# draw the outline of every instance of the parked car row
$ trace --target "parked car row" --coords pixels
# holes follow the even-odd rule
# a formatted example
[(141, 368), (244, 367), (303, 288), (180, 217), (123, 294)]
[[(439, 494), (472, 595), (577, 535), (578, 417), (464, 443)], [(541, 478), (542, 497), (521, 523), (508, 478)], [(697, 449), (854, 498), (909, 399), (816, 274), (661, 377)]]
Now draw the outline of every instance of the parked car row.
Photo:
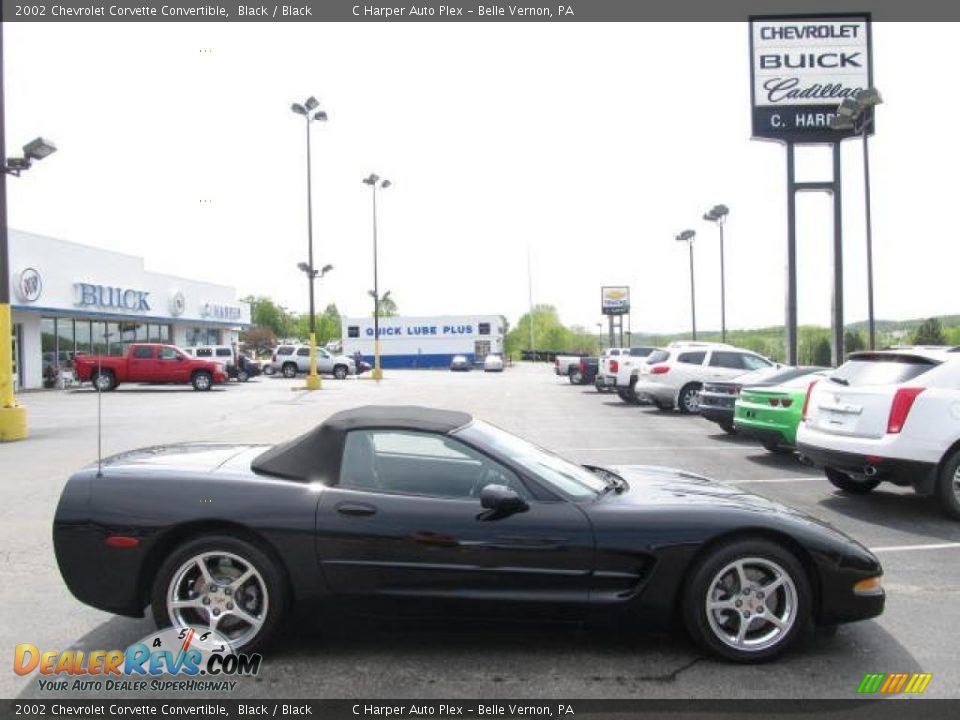
[[(503, 372), (504, 368), (504, 360), (502, 355), (495, 353), (490, 353), (485, 356), (482, 363), (482, 367), (485, 372)], [(465, 372), (473, 369), (473, 364), (467, 355), (460, 354), (453, 357), (450, 366), (450, 371), (461, 372)]]
[(852, 353), (839, 368), (782, 366), (751, 351), (719, 343), (677, 342), (663, 348), (608, 349), (598, 359), (558, 357), (554, 370), (576, 384), (589, 382), (589, 368), (599, 366), (595, 381), (598, 390), (614, 389), (625, 402), (636, 404), (648, 403), (665, 412), (696, 413), (720, 426), (725, 432), (756, 440), (769, 452), (796, 453), (799, 459), (822, 469), (828, 481), (846, 494), (866, 494), (883, 482), (914, 489), (919, 495), (936, 498), (945, 513), (960, 521), (960, 347), (910, 347)]

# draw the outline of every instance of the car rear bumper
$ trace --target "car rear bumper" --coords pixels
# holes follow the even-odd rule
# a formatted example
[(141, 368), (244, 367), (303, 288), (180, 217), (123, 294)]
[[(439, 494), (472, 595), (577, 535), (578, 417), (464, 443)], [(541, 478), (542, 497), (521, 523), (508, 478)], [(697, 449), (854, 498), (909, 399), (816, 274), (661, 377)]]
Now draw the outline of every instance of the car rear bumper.
[(617, 387), (617, 379), (615, 375), (603, 374), (599, 374), (596, 378), (596, 384), (601, 386), (608, 387)]
[(640, 377), (634, 385), (634, 390), (637, 395), (655, 400), (662, 403), (672, 404), (675, 399), (676, 391), (671, 387), (652, 382), (647, 381)]
[(728, 408), (710, 405), (700, 404), (700, 416), (722, 426), (728, 426), (733, 425), (734, 419), (734, 411), (732, 407)]
[(737, 419), (732, 423), (738, 434), (746, 438), (755, 440), (765, 446), (789, 447), (793, 447), (794, 443), (782, 430), (765, 426), (760, 426)]
[(846, 452), (812, 445), (799, 441), (796, 446), (800, 454), (819, 468), (829, 468), (861, 477), (869, 477), (892, 482), (898, 485), (911, 486), (921, 495), (932, 495), (935, 488), (938, 463), (933, 463), (857, 453)]

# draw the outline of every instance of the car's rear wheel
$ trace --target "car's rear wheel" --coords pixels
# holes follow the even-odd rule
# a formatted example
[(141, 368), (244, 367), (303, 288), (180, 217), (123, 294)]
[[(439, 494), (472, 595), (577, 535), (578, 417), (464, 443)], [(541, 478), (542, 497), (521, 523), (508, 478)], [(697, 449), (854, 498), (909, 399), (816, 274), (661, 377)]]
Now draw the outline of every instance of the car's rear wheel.
[(794, 555), (777, 543), (761, 539), (749, 539), (732, 542), (713, 549), (694, 566), (684, 594), (684, 613), (687, 629), (696, 641), (708, 650), (725, 658), (739, 662), (757, 662), (772, 659), (786, 650), (802, 631), (810, 616), (811, 598), (810, 583), (803, 567)]
[(575, 385), (579, 385), (583, 384), (583, 376), (582, 372), (578, 369), (572, 369), (569, 374), (569, 382)]
[(852, 494), (867, 494), (879, 485), (881, 481), (874, 478), (856, 478), (853, 476), (832, 468), (825, 468), (824, 472), (826, 477), (830, 483), (842, 491)]
[(681, 414), (692, 414), (699, 411), (699, 404), (700, 384), (692, 383), (683, 387), (678, 397), (678, 406)]
[(263, 367), (262, 371), (264, 375), (271, 376), (276, 372), (273, 366), (268, 364)]
[(291, 362), (289, 363), (285, 363), (282, 367), (282, 373), (284, 377), (289, 379), (294, 378), (297, 374), (297, 365)]
[(786, 446), (781, 445), (775, 442), (766, 442), (761, 443), (767, 452), (784, 455), (792, 453), (792, 449)]
[(339, 380), (342, 380), (346, 378), (348, 374), (348, 368), (343, 365), (337, 365), (334, 369), (334, 377)]
[(248, 372), (244, 370), (239, 370), (237, 376), (237, 381), (244, 383), (248, 382), (250, 376)]
[(212, 387), (213, 383), (213, 379), (210, 373), (205, 371), (198, 371), (192, 376), (191, 383), (195, 391), (209, 391)]
[(229, 535), (199, 537), (179, 547), (164, 561), (157, 574), (152, 589), (151, 607), (156, 624), (161, 628), (172, 626), (201, 626), (213, 629), (230, 642), (235, 651), (250, 651), (262, 645), (278, 627), (287, 603), (286, 585), (282, 572), (268, 555), (251, 542)]
[(114, 374), (108, 370), (106, 371), (94, 371), (91, 377), (91, 381), (96, 389), (101, 392), (108, 392), (116, 388), (116, 382)]
[(960, 520), (960, 450), (956, 450), (943, 465), (937, 483), (937, 494), (942, 510), (951, 518)]

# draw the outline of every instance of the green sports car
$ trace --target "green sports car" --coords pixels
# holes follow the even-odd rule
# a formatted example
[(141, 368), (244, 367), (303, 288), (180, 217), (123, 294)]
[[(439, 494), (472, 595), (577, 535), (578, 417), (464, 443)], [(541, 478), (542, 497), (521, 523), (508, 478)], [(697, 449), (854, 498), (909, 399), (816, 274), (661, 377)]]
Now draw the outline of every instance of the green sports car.
[(757, 439), (769, 452), (783, 452), (792, 451), (795, 447), (797, 429), (801, 420), (803, 406), (807, 391), (811, 383), (824, 376), (823, 372), (814, 372), (791, 379), (777, 386), (743, 389), (735, 403), (734, 416), (734, 427), (740, 435)]

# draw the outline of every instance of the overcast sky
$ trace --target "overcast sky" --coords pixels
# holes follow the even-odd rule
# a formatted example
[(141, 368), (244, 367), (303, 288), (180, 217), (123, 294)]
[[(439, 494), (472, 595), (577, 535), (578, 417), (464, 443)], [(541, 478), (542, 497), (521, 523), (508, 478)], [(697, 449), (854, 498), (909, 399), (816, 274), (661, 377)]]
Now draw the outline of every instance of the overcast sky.
[[(306, 310), (306, 282), (295, 266), (306, 257), (305, 122), (288, 107), (314, 93), (331, 119), (313, 130), (315, 244), (318, 263), (336, 266), (318, 288), (319, 306), (334, 301), (345, 315), (369, 314), (372, 267), (370, 191), (360, 180), (372, 170), (395, 183), (381, 195), (380, 279), (405, 314), (504, 313), (513, 323), (528, 308), (527, 253), (532, 257), (534, 302), (556, 305), (564, 322), (595, 328), (601, 284), (628, 284), (632, 289), (634, 331), (684, 331), (690, 326), (687, 250), (672, 238), (685, 228), (695, 228), (698, 328), (719, 328), (719, 246), (717, 230), (699, 219), (713, 204), (727, 203), (727, 325), (744, 328), (783, 323), (785, 272), (785, 150), (776, 143), (750, 141), (748, 30), (745, 23), (595, 24), (464, 23), (340, 24), (16, 23), (4, 27), (8, 155), (38, 134), (55, 141), (59, 152), (8, 185), (11, 227), (146, 257), (147, 269), (232, 285), (242, 294), (267, 294), (294, 310)], [(952, 125), (960, 112), (955, 86), (957, 24), (874, 24), (874, 78), (886, 102), (877, 112), (878, 133), (871, 145), (877, 317), (897, 319), (960, 311), (956, 275), (960, 262), (955, 219), (960, 154)], [(807, 195), (800, 199), (800, 321), (829, 325), (831, 277), (831, 210), (827, 196)], [(866, 318), (862, 169), (859, 143), (844, 144), (846, 321)], [(811, 148), (807, 179), (829, 179), (829, 165)]]

